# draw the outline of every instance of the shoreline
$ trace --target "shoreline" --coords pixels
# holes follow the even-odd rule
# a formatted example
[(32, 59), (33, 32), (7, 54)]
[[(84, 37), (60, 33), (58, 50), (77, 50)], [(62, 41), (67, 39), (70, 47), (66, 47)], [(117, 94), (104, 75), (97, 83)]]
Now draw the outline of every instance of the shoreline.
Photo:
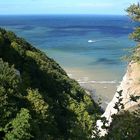
[(92, 98), (93, 99), (98, 103), (99, 99), (101, 103), (101, 107), (104, 111), (111, 100), (112, 100), (116, 91), (118, 86), (119, 86), (120, 82), (121, 81), (113, 80), (93, 80), (93, 77), (90, 77), (90, 80), (88, 77), (84, 77), (83, 72), (82, 74), (77, 72), (77, 75), (76, 72), (73, 74), (68, 74), (68, 73), (67, 69), (66, 71), (69, 77), (77, 81), (83, 89), (89, 93)]
[[(68, 76), (73, 79), (77, 81), (80, 85), (92, 98), (93, 99), (98, 103), (99, 100), (101, 103), (101, 107), (104, 111), (111, 100), (112, 100), (116, 91), (118, 86), (120, 85), (120, 81), (118, 80), (113, 80), (114, 77), (109, 76), (108, 74), (106, 75), (106, 73), (104, 74), (106, 77), (104, 77), (103, 76), (102, 78), (103, 72), (101, 76), (99, 76), (100, 74), (95, 71), (85, 71), (81, 69), (76, 69), (72, 68), (70, 69), (68, 68), (64, 70), (66, 71)], [(107, 77), (109, 77), (107, 80), (106, 76)], [(102, 71), (104, 70), (100, 70), (98, 71)]]
[[(98, 100), (101, 104), (101, 108), (104, 110), (105, 110), (107, 106), (113, 98), (115, 94), (117, 87), (117, 86), (113, 84), (114, 85), (110, 84), (95, 84), (97, 85), (93, 84), (92, 85), (90, 84), (80, 84), (81, 87), (85, 89), (92, 98), (93, 99), (98, 103)], [(106, 88), (103, 87), (106, 86)]]

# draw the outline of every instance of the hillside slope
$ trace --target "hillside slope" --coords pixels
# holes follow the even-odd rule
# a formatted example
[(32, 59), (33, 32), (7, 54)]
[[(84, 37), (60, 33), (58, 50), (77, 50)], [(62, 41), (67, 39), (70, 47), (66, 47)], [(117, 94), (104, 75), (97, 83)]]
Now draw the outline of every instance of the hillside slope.
[(18, 37), (12, 32), (7, 31), (3, 29), (0, 29), (0, 139), (4, 139), (9, 140), (14, 139), (19, 140), (34, 139), (38, 140), (55, 139), (83, 139), (85, 140), (90, 138), (92, 131), (92, 125), (95, 120), (95, 115), (99, 113), (97, 105), (94, 102), (85, 92), (79, 85), (77, 82), (69, 78), (66, 73), (54, 60), (49, 58), (43, 53), (37, 49), (32, 46), (27, 42), (23, 39)]

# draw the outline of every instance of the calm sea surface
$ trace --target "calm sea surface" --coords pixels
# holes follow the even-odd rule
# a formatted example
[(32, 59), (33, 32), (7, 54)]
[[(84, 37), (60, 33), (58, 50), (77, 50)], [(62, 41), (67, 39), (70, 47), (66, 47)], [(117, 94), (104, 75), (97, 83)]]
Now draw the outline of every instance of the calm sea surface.
[(69, 15), (70, 16), (62, 15), (47, 15), (45, 16), (0, 16), (0, 26), (13, 31), (19, 35), (20, 37), (24, 37), (26, 39), (36, 47), (40, 49), (46, 53), (50, 57), (56, 60), (67, 72), (69, 76), (77, 80), (82, 86), (91, 91), (95, 95), (102, 98), (105, 103), (109, 102), (115, 92), (117, 86), (121, 80), (123, 75), (125, 72), (127, 64), (119, 59), (127, 53), (126, 49), (135, 45), (133, 41), (128, 39), (128, 35), (132, 32), (134, 27), (137, 24), (133, 22), (126, 16), (110, 16), (76, 15), (75, 16)]

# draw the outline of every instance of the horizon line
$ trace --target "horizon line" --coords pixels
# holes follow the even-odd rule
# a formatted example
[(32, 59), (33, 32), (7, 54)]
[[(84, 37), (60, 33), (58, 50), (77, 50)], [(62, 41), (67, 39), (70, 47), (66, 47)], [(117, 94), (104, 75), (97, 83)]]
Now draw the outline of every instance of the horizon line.
[(0, 16), (46, 16), (44, 15), (48, 16), (46, 15), (51, 16), (55, 15), (54, 16), (56, 15), (57, 16), (60, 16), (63, 15), (61, 16), (65, 15), (69, 16), (70, 15), (74, 16), (75, 15), (75, 16), (80, 15), (85, 15), (98, 16), (127, 16), (127, 14), (82, 14), (84, 13), (80, 14), (0, 14)]

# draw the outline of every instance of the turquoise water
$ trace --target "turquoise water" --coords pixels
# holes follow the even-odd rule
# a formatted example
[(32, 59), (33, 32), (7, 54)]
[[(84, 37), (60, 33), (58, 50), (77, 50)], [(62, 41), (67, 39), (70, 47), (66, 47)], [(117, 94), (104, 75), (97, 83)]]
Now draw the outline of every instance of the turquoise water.
[[(105, 92), (106, 96), (108, 93), (111, 99), (113, 97), (109, 93), (115, 91), (116, 85), (118, 85), (125, 71), (127, 63), (120, 60), (121, 57), (127, 54), (127, 50), (126, 52), (125, 49), (135, 45), (133, 41), (128, 39), (128, 35), (132, 32), (134, 27), (137, 24), (133, 22), (126, 16), (103, 16), (81, 15), (71, 16), (73, 15), (65, 16), (64, 15), (58, 16), (51, 16), (45, 15), (47, 16), (0, 16), (0, 26), (13, 31), (17, 33), (19, 36), (23, 37), (33, 44), (33, 45), (42, 50), (49, 56), (54, 59), (66, 70), (70, 77), (75, 79), (84, 86), (89, 87), (93, 86), (98, 88), (97, 84), (104, 84), (102, 90), (109, 89), (109, 90)], [(104, 92), (99, 90), (99, 94), (100, 93)]]

